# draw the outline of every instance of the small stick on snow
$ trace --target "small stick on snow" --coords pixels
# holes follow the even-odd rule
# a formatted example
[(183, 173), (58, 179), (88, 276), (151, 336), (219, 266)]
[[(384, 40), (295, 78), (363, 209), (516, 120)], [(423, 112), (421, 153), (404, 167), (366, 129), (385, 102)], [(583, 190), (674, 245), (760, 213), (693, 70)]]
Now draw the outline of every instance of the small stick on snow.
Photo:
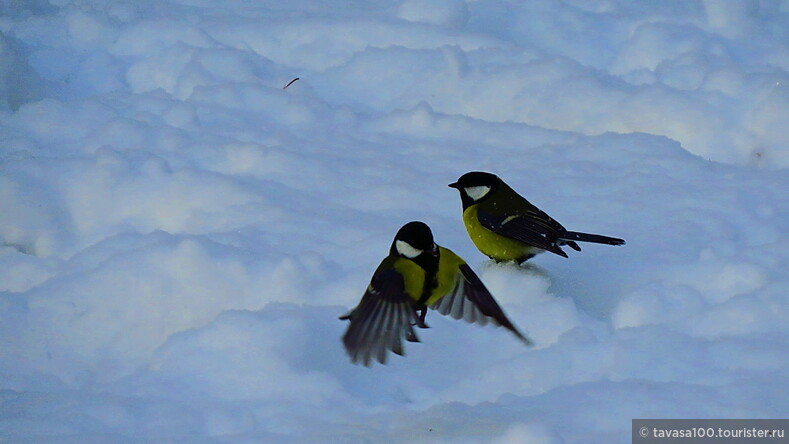
[(283, 87), (283, 90), (286, 89), (292, 84), (300, 79), (299, 77), (296, 77)]

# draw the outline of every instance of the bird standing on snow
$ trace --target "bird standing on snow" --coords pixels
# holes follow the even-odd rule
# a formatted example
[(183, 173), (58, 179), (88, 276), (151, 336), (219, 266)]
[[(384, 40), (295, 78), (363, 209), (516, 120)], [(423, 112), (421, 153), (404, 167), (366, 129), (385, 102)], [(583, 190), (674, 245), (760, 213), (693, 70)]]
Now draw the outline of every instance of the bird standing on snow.
[(582, 251), (576, 241), (615, 245), (625, 245), (625, 240), (599, 235), (568, 231), (563, 226), (518, 194), (498, 177), (494, 174), (483, 172), (469, 172), (460, 177), (458, 181), (448, 185), (460, 192), (463, 208), (463, 220), (470, 237), (480, 251), (495, 261), (514, 261), (521, 263), (541, 252), (546, 250), (564, 257), (569, 257), (560, 247), (566, 245), (577, 251)]
[(384, 364), (389, 350), (399, 355), (404, 355), (402, 339), (412, 342), (419, 342), (413, 327), (428, 328), (424, 321), (428, 306), (442, 314), (482, 325), (489, 323), (503, 326), (512, 332), (527, 345), (532, 344), (509, 320), (479, 278), (463, 260), (450, 250), (435, 244), (430, 228), (422, 222), (410, 222), (400, 228), (393, 241), (389, 253), (376, 270), (367, 289), (358, 306), (339, 319), (351, 321), (342, 339), (346, 350), (353, 362), (369, 366), (374, 358)]

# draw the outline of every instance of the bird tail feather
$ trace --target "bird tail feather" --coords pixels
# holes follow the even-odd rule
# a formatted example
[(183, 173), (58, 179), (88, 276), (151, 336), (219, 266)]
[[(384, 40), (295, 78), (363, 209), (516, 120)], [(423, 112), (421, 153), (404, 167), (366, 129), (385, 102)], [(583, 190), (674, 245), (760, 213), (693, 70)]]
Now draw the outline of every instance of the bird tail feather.
[(578, 241), (612, 245), (624, 245), (626, 240), (601, 235), (577, 232), (566, 231), (559, 236), (560, 240), (571, 241)]

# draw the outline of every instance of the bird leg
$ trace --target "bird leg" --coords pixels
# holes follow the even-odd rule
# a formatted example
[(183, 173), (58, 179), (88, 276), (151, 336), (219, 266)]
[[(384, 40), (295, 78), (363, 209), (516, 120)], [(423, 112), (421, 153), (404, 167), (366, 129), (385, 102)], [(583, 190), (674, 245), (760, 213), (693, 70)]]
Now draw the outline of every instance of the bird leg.
[(525, 266), (527, 261), (535, 256), (537, 254), (527, 254), (516, 260), (516, 263), (520, 266)]
[(413, 325), (415, 325), (420, 328), (431, 328), (425, 323), (425, 319), (427, 311), (427, 307), (425, 306), (421, 306), (420, 308), (416, 309), (418, 312), (417, 316), (416, 321)]

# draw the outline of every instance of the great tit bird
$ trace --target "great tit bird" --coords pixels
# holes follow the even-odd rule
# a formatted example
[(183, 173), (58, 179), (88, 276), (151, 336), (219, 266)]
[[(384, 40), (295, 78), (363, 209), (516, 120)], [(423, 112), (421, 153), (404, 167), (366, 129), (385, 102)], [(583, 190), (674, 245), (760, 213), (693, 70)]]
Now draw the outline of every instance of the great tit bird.
[(615, 245), (622, 245), (626, 242), (622, 239), (599, 235), (568, 231), (559, 223), (518, 194), (498, 177), (494, 174), (483, 172), (470, 172), (463, 175), (454, 183), (447, 186), (458, 189), (462, 202), (464, 223), (471, 239), (481, 252), (497, 262), (508, 261), (524, 262), (542, 251), (548, 251), (564, 257), (569, 257), (560, 247), (566, 245), (577, 251), (582, 251), (576, 241)]
[(428, 328), (424, 321), (428, 306), (444, 315), (482, 325), (489, 323), (502, 326), (509, 330), (529, 346), (532, 342), (514, 326), (478, 277), (462, 259), (450, 250), (435, 244), (431, 230), (425, 223), (415, 221), (405, 224), (397, 233), (390, 248), (389, 254), (378, 266), (358, 306), (339, 319), (351, 321), (342, 339), (347, 352), (353, 362), (369, 366), (374, 359), (385, 365), (388, 350), (404, 356), (403, 339), (412, 342), (420, 342), (413, 327)]

